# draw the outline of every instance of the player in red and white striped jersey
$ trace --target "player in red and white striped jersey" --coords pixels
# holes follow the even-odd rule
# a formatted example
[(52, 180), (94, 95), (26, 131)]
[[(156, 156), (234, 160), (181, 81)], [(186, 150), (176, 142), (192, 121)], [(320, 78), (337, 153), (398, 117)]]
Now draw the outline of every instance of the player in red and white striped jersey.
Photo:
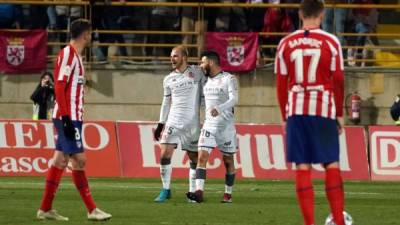
[(84, 76), (84, 69), (81, 57), (75, 48), (71, 45), (67, 45), (64, 49), (61, 50), (58, 56), (54, 70), (55, 79), (55, 83), (57, 88), (55, 93), (58, 93), (58, 98), (56, 98), (56, 102), (53, 114), (53, 119), (62, 119), (62, 116), (70, 115), (72, 121), (82, 121), (83, 113), (83, 102), (84, 88), (83, 88), (85, 79)]
[(84, 82), (84, 71), (81, 54), (84, 49), (91, 41), (91, 26), (89, 21), (81, 19), (77, 19), (70, 25), (71, 42), (59, 53), (54, 71), (55, 79), (55, 86), (56, 104), (53, 116), (53, 123), (57, 131), (57, 137), (56, 150), (53, 157), (53, 162), (47, 174), (45, 188), (40, 208), (37, 213), (37, 219), (48, 219), (65, 221), (69, 219), (61, 215), (52, 209), (52, 204), (64, 170), (70, 161), (72, 166), (72, 179), (88, 211), (87, 216), (89, 220), (105, 220), (111, 218), (111, 215), (98, 209), (92, 197), (85, 172), (85, 167), (86, 159), (83, 148), (82, 139), (82, 129)]
[(342, 50), (337, 37), (319, 29), (324, 13), (324, 3), (320, 0), (303, 0), (300, 6), (299, 15), (303, 23), (303, 28), (294, 32), (283, 38), (278, 46), (275, 64), (275, 72), (277, 76), (277, 95), (284, 125), (286, 129), (287, 161), (296, 163), (296, 187), (298, 200), (303, 216), (305, 225), (314, 225), (314, 195), (311, 177), (311, 164), (318, 163), (322, 164), (326, 170), (326, 178), (325, 182), (326, 192), (333, 216), (336, 225), (344, 225), (343, 213), (344, 207), (344, 197), (343, 184), (339, 167), (339, 135), (342, 131), (343, 125), (343, 103), (344, 81)]
[(305, 30), (298, 30), (282, 39), (278, 47), (275, 67), (275, 71), (278, 75), (278, 97), (283, 119), (293, 115), (307, 115), (335, 119), (343, 116), (343, 63), (342, 50), (338, 39), (333, 35), (322, 30), (317, 27), (310, 27)]

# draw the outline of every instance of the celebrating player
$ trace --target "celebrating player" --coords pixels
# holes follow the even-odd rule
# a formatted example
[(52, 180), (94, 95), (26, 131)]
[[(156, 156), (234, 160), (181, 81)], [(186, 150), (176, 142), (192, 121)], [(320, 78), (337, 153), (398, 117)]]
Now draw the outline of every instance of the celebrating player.
[(52, 204), (64, 170), (70, 161), (72, 166), (72, 179), (84, 202), (88, 211), (87, 216), (89, 220), (105, 220), (111, 218), (111, 214), (106, 213), (97, 208), (91, 194), (85, 172), (85, 165), (86, 159), (82, 144), (83, 97), (84, 91), (84, 69), (81, 54), (85, 47), (91, 40), (91, 26), (88, 20), (79, 19), (72, 23), (70, 29), (71, 40), (68, 46), (62, 49), (58, 56), (54, 70), (56, 102), (53, 114), (53, 122), (58, 134), (56, 146), (56, 151), (54, 152), (53, 163), (49, 170), (47, 175), (45, 189), (40, 208), (37, 213), (37, 219), (49, 219), (67, 221), (68, 218), (58, 214), (56, 210), (52, 209)]
[(159, 122), (154, 134), (154, 138), (160, 142), (161, 149), (160, 172), (163, 188), (154, 201), (160, 203), (171, 197), (170, 183), (172, 170), (171, 163), (171, 158), (175, 149), (180, 142), (182, 149), (186, 151), (190, 160), (189, 181), (189, 192), (193, 193), (195, 190), (195, 182), (197, 159), (197, 146), (200, 128), (199, 115), (201, 100), (201, 92), (205, 77), (201, 70), (196, 66), (191, 66), (187, 64), (188, 53), (185, 47), (181, 46), (177, 46), (171, 50), (171, 60), (173, 71), (164, 79), (163, 83), (164, 95), (162, 103)]
[(296, 163), (296, 188), (298, 200), (304, 220), (304, 224), (309, 225), (315, 224), (314, 217), (314, 195), (311, 177), (311, 163), (321, 163), (326, 171), (325, 188), (335, 224), (344, 225), (343, 211), (344, 207), (344, 192), (339, 163), (339, 136), (343, 128), (343, 104), (344, 80), (342, 50), (337, 37), (319, 29), (324, 13), (324, 3), (320, 0), (303, 0), (300, 6), (299, 15), (302, 21), (303, 27), (283, 38), (278, 46), (275, 64), (275, 71), (277, 75), (277, 93), (284, 126), (286, 126), (287, 160)]
[(195, 194), (188, 193), (188, 198), (194, 200), (199, 203), (203, 202), (203, 194), (206, 177), (206, 167), (211, 151), (217, 146), (223, 155), (223, 160), (226, 168), (225, 185), (225, 192), (222, 201), (224, 203), (232, 203), (231, 197), (235, 176), (235, 166), (233, 157), (237, 150), (236, 143), (236, 132), (234, 124), (234, 107), (238, 100), (238, 87), (236, 77), (228, 73), (221, 71), (219, 55), (213, 51), (205, 51), (201, 57), (201, 67), (208, 78), (204, 86), (203, 90), (205, 101), (206, 111), (204, 124), (202, 128), (199, 140), (199, 154), (196, 172), (196, 190)]

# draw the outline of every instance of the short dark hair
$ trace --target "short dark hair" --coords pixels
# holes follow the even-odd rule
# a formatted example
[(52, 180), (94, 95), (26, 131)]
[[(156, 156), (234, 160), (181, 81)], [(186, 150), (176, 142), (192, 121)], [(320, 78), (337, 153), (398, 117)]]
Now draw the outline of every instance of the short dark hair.
[(323, 13), (324, 8), (324, 4), (322, 0), (303, 0), (300, 5), (300, 9), (299, 9), (303, 14), (304, 18), (315, 18), (319, 16), (322, 11)]
[(201, 54), (201, 58), (205, 57), (210, 60), (214, 61), (217, 65), (220, 65), (220, 58), (218, 53), (214, 51), (210, 50), (209, 51), (205, 51)]
[(91, 25), (89, 20), (83, 19), (78, 19), (74, 21), (73, 21), (70, 26), (70, 30), (71, 38), (74, 39), (78, 38), (78, 37), (86, 31), (90, 31), (91, 29)]

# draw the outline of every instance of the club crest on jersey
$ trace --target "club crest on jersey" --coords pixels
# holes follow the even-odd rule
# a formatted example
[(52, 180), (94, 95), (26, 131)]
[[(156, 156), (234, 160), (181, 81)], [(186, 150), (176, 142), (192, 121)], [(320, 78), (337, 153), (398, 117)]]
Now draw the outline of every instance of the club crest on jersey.
[(81, 141), (77, 141), (76, 144), (78, 148), (81, 148), (82, 146), (82, 142)]
[(17, 66), (23, 63), (25, 54), (25, 49), (23, 43), (24, 39), (22, 38), (18, 38), (14, 37), (16, 38), (10, 38), (8, 39), (7, 52), (7, 62), (14, 66)]
[(189, 79), (190, 78), (194, 78), (193, 72), (190, 71), (188, 74)]
[(237, 66), (241, 65), (244, 61), (244, 56), (245, 48), (243, 44), (244, 38), (238, 37), (230, 37), (226, 40), (228, 41), (227, 51), (227, 55), (228, 63), (233, 66)]

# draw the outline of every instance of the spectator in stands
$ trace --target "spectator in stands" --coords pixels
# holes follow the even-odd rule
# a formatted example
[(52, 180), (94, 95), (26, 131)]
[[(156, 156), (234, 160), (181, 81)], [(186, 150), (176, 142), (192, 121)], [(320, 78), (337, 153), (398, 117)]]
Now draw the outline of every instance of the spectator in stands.
[[(81, 6), (75, 6), (57, 5), (56, 7), (55, 5), (56, 21), (56, 27), (54, 28), (61, 30), (66, 30), (68, 29), (70, 24), (75, 20), (81, 18), (83, 14), (83, 11)], [(63, 32), (61, 32), (59, 36), (60, 42), (65, 43), (67, 42), (67, 33)], [(60, 47), (63, 49), (64, 45)]]
[[(247, 28), (246, 17), (244, 9), (240, 7), (232, 8), (223, 7), (218, 9), (217, 17), (216, 20), (215, 31), (220, 32), (243, 32), (248, 30)], [(247, 1), (245, 0), (223, 0), (220, 2), (225, 3), (243, 3)]]
[(51, 118), (51, 115), (54, 104), (54, 80), (52, 74), (49, 72), (45, 72), (41, 77), (39, 83), (34, 91), (30, 97), (34, 104), (33, 109), (33, 119), (37, 120), (38, 119), (47, 119)]
[[(290, 32), (294, 30), (294, 26), (292, 21), (289, 15), (287, 10), (283, 8), (268, 8), (265, 14), (264, 19), (264, 23), (263, 32)], [(283, 36), (271, 35), (266, 35), (262, 37), (264, 43), (270, 45), (277, 45), (282, 37)], [(270, 57), (274, 57), (275, 53), (275, 48), (269, 48), (264, 51), (264, 54)], [(286, 0), (269, 0), (269, 3), (274, 4), (286, 3)]]
[(20, 29), (20, 25), (21, 21), (20, 20), (22, 12), (21, 11), (21, 7), (17, 5), (11, 4), (0, 4), (0, 29), (11, 29), (15, 28)]
[[(356, 33), (363, 34), (375, 32), (377, 26), (378, 20), (378, 10), (374, 8), (367, 9), (359, 8), (351, 9), (349, 18), (352, 22), (352, 27), (351, 31)], [(347, 55), (348, 61), (348, 66), (355, 66), (356, 62), (355, 59), (359, 58), (363, 58), (363, 59), (367, 58), (367, 49), (363, 49), (348, 49)], [(367, 41), (367, 36), (358, 36), (351, 45), (360, 46), (364, 46)], [(356, 4), (372, 4), (375, 3), (371, 0), (354, 0), (353, 3)], [(364, 61), (361, 66), (365, 65)], [(360, 56), (362, 57), (357, 57)]]
[[(248, 30), (251, 32), (261, 32), (263, 28), (264, 24), (264, 17), (266, 12), (266, 8), (251, 7), (247, 9), (246, 10), (246, 18)], [(263, 3), (263, 0), (248, 0), (247, 2), (251, 4), (258, 4)]]
[(41, 5), (31, 5), (27, 4), (21, 6), (22, 12), (21, 25), (21, 29), (44, 29), (46, 28), (48, 24), (47, 9), (45, 6)]
[[(199, 54), (203, 51), (204, 43), (204, 34), (207, 30), (208, 24), (208, 20), (211, 15), (210, 12), (211, 8), (204, 8), (204, 20), (199, 20), (198, 16), (199, 16), (198, 12), (199, 8), (195, 7), (183, 7), (181, 11), (181, 32), (191, 32), (196, 31), (200, 33), (200, 35), (184, 35), (182, 39), (182, 45), (193, 44), (198, 44), (199, 48), (197, 52)], [(181, 0), (181, 2), (197, 2), (192, 0)], [(214, 2), (214, 0), (204, 0), (201, 2)], [(192, 50), (188, 55), (195, 55)], [(200, 55), (197, 56), (200, 57)]]
[[(151, 14), (151, 18), (150, 29), (158, 31), (174, 31), (178, 30), (179, 25), (178, 14), (178, 9), (175, 7), (157, 6), (152, 8)], [(149, 35), (148, 40), (149, 43), (166, 43), (171, 44), (176, 42), (173, 35)], [(147, 55), (160, 56), (170, 56), (170, 48), (155, 48), (150, 47), (146, 49)], [(152, 2), (157, 2), (161, 3), (166, 2), (178, 2), (175, 0), (152, 0)]]
[[(122, 30), (123, 7), (115, 6), (108, 6), (103, 12), (101, 15), (102, 19), (102, 26), (104, 30)], [(125, 43), (125, 40), (122, 34), (118, 33), (120, 34), (112, 33), (114, 34), (99, 34), (99, 39), (100, 43)], [(119, 48), (118, 46), (120, 56), (127, 56), (127, 48), (124, 46), (120, 46)], [(101, 47), (100, 48), (102, 53), (107, 60), (109, 46), (103, 46)]]
[[(325, 16), (322, 23), (322, 29), (326, 31), (335, 34), (340, 33), (344, 33), (345, 31), (345, 27), (348, 11), (347, 9), (343, 8), (325, 8)], [(325, 0), (326, 5), (327, 4), (346, 4), (352, 1), (353, 0)], [(345, 39), (342, 35), (337, 35), (340, 42), (342, 46), (345, 45)]]
[[(286, 10), (293, 24), (294, 30), (296, 30), (300, 28), (300, 22), (299, 18), (298, 9), (296, 8), (288, 8), (284, 10)], [(300, 1), (296, 0), (285, 0), (285, 3), (292, 4), (296, 4)]]
[[(92, 30), (122, 30), (127, 19), (125, 11), (134, 8), (130, 7), (110, 6), (111, 2), (110, 0), (90, 0), (90, 6), (92, 9)], [(125, 39), (121, 33), (116, 34), (116, 33), (109, 34), (107, 33), (100, 33), (94, 32), (93, 42), (108, 43), (125, 43)], [(106, 63), (108, 59), (109, 50), (109, 46), (93, 47), (92, 50), (94, 55), (95, 55), (98, 62)], [(124, 45), (117, 47), (118, 55), (125, 57), (128, 56), (127, 49)], [(106, 5), (95, 5), (96, 2), (102, 2)], [(119, 0), (120, 3), (125, 3), (125, 0)], [(125, 62), (125, 59), (121, 60)]]
[[(150, 18), (151, 8), (149, 7), (125, 7), (124, 9), (124, 13), (122, 21), (122, 25), (123, 29), (134, 30), (149, 30), (150, 24)], [(135, 43), (146, 43), (147, 41), (147, 35), (141, 34), (134, 34), (132, 38), (132, 42)], [(132, 55), (145, 56), (146, 52), (144, 47), (139, 47), (135, 48), (132, 48)], [(141, 0), (133, 0), (136, 1), (143, 1)], [(127, 39), (124, 40), (127, 41)]]

